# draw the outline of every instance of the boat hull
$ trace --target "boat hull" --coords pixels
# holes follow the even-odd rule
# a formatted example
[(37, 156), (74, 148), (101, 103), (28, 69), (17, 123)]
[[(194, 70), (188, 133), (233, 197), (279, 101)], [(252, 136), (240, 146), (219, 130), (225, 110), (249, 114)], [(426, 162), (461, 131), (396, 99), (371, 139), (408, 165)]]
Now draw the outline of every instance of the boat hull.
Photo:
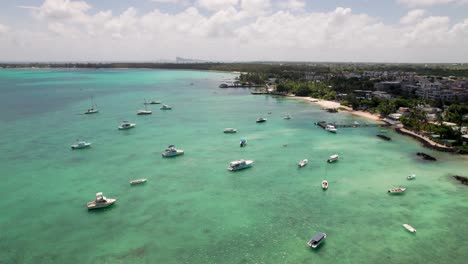
[(137, 125), (133, 124), (129, 126), (124, 126), (126, 127), (122, 126), (119, 126), (118, 129), (121, 130), (126, 130), (136, 127), (136, 126)]
[(139, 180), (134, 180), (130, 181), (130, 183), (131, 185), (142, 184), (147, 182), (147, 179), (137, 179)]
[(78, 149), (82, 149), (89, 148), (91, 145), (91, 143), (87, 143), (86, 145), (73, 145), (72, 144), (71, 149), (75, 150)]
[(408, 230), (408, 231), (412, 233), (416, 233), (416, 229), (411, 226), (407, 224), (403, 224), (403, 227)]
[(178, 151), (175, 153), (162, 153), (162, 156), (165, 157), (174, 157), (179, 156), (184, 154), (184, 151), (180, 150), (176, 150)]
[(106, 208), (115, 204), (117, 200), (118, 199), (107, 199), (107, 202), (105, 203), (97, 203), (94, 201), (87, 203), (87, 206), (88, 210), (92, 210)]

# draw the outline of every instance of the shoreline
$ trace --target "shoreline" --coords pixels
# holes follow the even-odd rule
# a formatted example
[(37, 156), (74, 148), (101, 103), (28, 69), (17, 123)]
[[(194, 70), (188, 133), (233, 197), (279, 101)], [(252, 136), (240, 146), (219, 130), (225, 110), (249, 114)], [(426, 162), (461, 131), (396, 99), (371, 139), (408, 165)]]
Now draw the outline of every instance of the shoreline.
[[(325, 108), (335, 108), (339, 110), (337, 111), (344, 113), (348, 113), (352, 115), (357, 116), (380, 123), (384, 123), (380, 118), (378, 115), (367, 112), (361, 111), (357, 111), (347, 106), (341, 105), (341, 104), (337, 102), (320, 99), (310, 97), (294, 96), (289, 96), (287, 97), (294, 98), (304, 100), (309, 102), (314, 103)], [(342, 108), (340, 109), (337, 108)]]

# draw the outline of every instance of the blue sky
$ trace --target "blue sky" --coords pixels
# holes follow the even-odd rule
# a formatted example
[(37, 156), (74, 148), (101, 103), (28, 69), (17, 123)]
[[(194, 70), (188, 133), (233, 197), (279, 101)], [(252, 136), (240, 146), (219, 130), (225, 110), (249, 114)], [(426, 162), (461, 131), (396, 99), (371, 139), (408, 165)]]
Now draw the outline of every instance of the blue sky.
[(130, 60), (141, 61), (170, 60), (177, 56), (223, 61), (268, 60), (354, 61), (425, 62), (468, 62), (468, 0), (331, 0), (327, 1), (309, 0), (139, 0), (131, 1), (115, 0), (2, 0), (0, 4), (0, 60), (72, 60), (76, 61), (97, 60)]

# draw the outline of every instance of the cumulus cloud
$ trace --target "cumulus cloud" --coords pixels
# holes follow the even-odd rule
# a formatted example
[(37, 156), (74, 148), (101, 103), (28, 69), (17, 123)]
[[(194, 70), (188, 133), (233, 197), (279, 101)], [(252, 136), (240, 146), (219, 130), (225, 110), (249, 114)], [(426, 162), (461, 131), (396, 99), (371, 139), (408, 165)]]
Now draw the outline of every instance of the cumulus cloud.
[(241, 0), (241, 4), (240, 4), (242, 11), (246, 12), (247, 14), (252, 15), (258, 16), (270, 12), (271, 6), (270, 0)]
[(399, 62), (403, 61), (434, 62), (468, 61), (468, 19), (461, 21), (451, 21), (449, 17), (441, 16), (428, 16), (424, 10), (420, 9), (411, 10), (395, 24), (388, 24), (375, 17), (366, 14), (353, 12), (350, 8), (340, 7), (327, 12), (290, 12), (291, 9), (274, 11), (271, 2), (267, 0), (213, 1), (221, 5), (207, 13), (194, 6), (175, 13), (170, 13), (155, 9), (149, 12), (130, 7), (118, 14), (108, 10), (92, 10), (90, 5), (81, 0), (46, 0), (42, 5), (33, 9), (37, 22), (36, 29), (32, 31), (24, 31), (20, 34), (12, 30), (3, 34), (0, 43), (0, 55), (5, 60), (38, 60), (46, 53), (49, 59), (64, 60), (150, 60), (154, 58), (173, 58), (177, 56), (216, 60), (283, 60), (336, 61), (384, 61)]
[(5, 26), (7, 25), (0, 24), (0, 34), (5, 33), (7, 33), (9, 31), (9, 27)]
[(197, 3), (197, 5), (205, 9), (212, 11), (217, 11), (223, 9), (224, 9), (235, 6), (238, 4), (239, 0), (199, 0), (195, 3)]
[(405, 5), (410, 7), (425, 6), (441, 5), (448, 4), (452, 4), (463, 5), (468, 4), (468, 0), (398, 0), (398, 2)]
[(288, 0), (286, 1), (282, 1), (278, 3), (278, 6), (282, 9), (292, 10), (294, 11), (303, 10), (306, 5), (306, 4), (305, 0)]
[(407, 15), (406, 15), (400, 19), (400, 23), (405, 24), (412, 24), (420, 20), (426, 13), (426, 11), (422, 9), (416, 9), (408, 12)]
[(179, 3), (183, 1), (184, 0), (151, 0), (151, 2), (162, 3)]

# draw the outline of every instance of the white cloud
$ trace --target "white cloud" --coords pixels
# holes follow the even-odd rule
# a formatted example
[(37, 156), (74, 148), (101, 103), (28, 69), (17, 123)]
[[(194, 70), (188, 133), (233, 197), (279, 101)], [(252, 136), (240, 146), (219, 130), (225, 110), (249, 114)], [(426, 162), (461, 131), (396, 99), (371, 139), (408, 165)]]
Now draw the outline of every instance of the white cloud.
[(151, 0), (151, 2), (162, 3), (179, 3), (183, 1), (184, 0)]
[(111, 11), (101, 10), (91, 11), (91, 7), (85, 1), (46, 0), (43, 5), (33, 10), (38, 19), (34, 29), (4, 31), (1, 26), (0, 57), (5, 60), (39, 60), (43, 58), (50, 60), (150, 60), (154, 58), (173, 58), (177, 56), (217, 60), (278, 60), (343, 61), (436, 62), (468, 61), (468, 19), (460, 22), (451, 21), (449, 17), (428, 16), (423, 9), (411, 10), (395, 24), (386, 24), (379, 19), (366, 14), (354, 13), (352, 9), (339, 7), (329, 12), (290, 12), (286, 10), (273, 12), (270, 1), (259, 0), (234, 2), (208, 13), (199, 11), (195, 6), (176, 13), (168, 13), (157, 9), (147, 12), (130, 7), (121, 13), (115, 14)]
[(280, 8), (281, 9), (286, 9), (295, 11), (302, 10), (303, 10), (306, 5), (306, 4), (305, 0), (289, 0), (285, 1), (281, 1), (277, 4)]
[(416, 9), (408, 12), (407, 15), (406, 15), (400, 19), (400, 23), (405, 24), (412, 24), (420, 20), (426, 13), (426, 11), (422, 9)]
[(44, 2), (37, 10), (38, 15), (43, 18), (60, 20), (65, 19), (75, 19), (79, 20), (86, 16), (85, 13), (92, 8), (87, 2), (83, 1), (61, 0), (45, 0)]
[(237, 6), (239, 0), (198, 0), (197, 3), (197, 5), (205, 9), (212, 11), (217, 11), (223, 9), (229, 8), (230, 7)]
[(410, 7), (427, 6), (439, 5), (454, 4), (461, 5), (468, 4), (468, 0), (398, 0), (398, 2), (405, 5)]
[(270, 0), (241, 0), (241, 7), (242, 11), (243, 11), (250, 15), (259, 16), (264, 14), (270, 12), (271, 6)]
[(0, 34), (5, 33), (7, 33), (9, 31), (9, 27), (5, 26), (7, 25), (0, 24)]

